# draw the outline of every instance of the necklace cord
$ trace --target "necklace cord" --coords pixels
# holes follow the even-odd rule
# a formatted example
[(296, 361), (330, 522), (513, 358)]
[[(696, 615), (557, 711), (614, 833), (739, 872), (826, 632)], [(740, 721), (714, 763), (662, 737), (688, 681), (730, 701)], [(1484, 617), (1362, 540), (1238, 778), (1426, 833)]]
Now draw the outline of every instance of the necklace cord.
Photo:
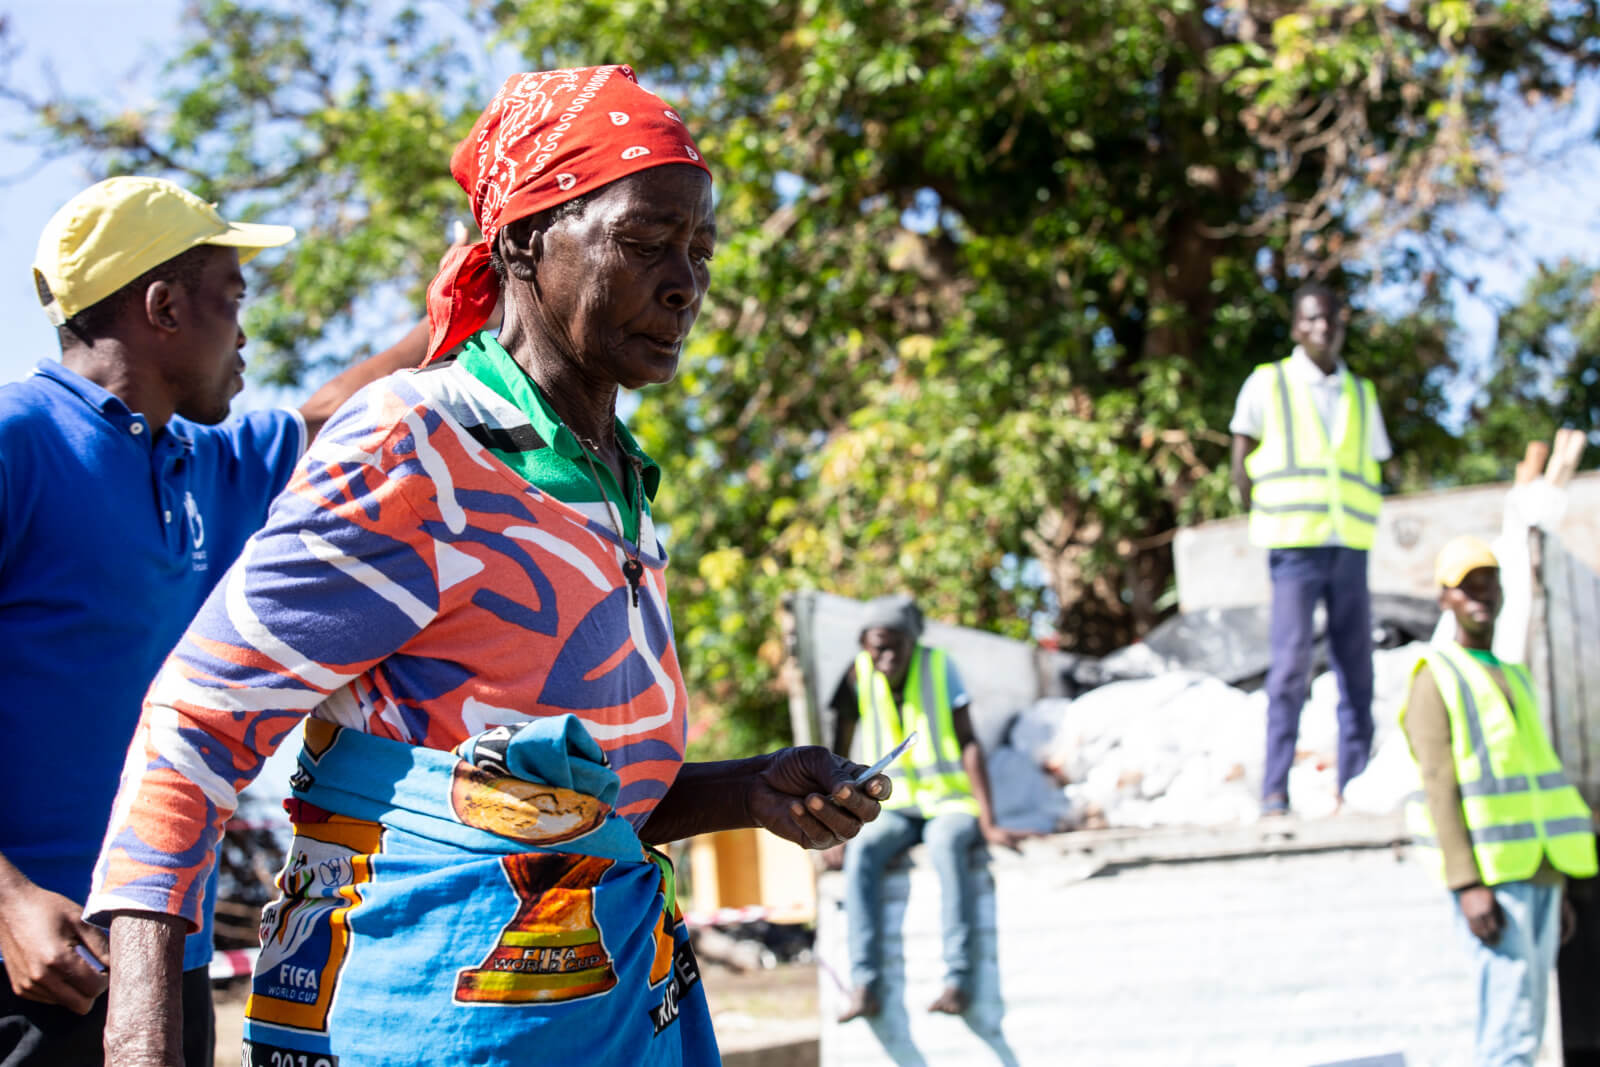
[[(630, 553), (628, 543), (618, 522), (618, 516), (613, 516), (611, 501), (598, 474), (598, 470), (591, 452), (597, 457), (601, 450), (597, 443), (576, 433), (568, 428), (580, 445), (580, 452), (587, 464), (608, 521), (626, 558), (620, 568), (630, 590), (632, 606), (639, 607), (639, 588), (643, 573), (637, 544)], [(642, 465), (637, 456), (622, 448), (613, 423), (611, 430), (611, 439), (618, 452), (625, 457), (634, 474), (636, 534), (642, 533), (643, 507), (642, 480)], [(543, 393), (538, 383), (521, 363), (512, 359), (535, 392)]]
[[(637, 608), (639, 602), (639, 585), (643, 572), (637, 545), (630, 552), (629, 545), (617, 521), (620, 515), (614, 516), (612, 512), (613, 505), (598, 474), (598, 469), (589, 450), (598, 453), (599, 449), (593, 442), (574, 434), (581, 446), (580, 451), (588, 466), (591, 477), (601, 498), (601, 503), (608, 521), (626, 557), (620, 568), (630, 590), (632, 605)], [(637, 457), (629, 453), (624, 453), (634, 473), (636, 520), (642, 534), (643, 505), (642, 498), (642, 467)]]

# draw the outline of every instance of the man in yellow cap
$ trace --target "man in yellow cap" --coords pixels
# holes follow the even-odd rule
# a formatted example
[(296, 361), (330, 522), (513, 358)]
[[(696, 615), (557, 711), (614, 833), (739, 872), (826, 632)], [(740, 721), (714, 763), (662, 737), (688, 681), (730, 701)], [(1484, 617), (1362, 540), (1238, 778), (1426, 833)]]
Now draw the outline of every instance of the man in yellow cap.
[[(144, 691), (201, 603), (253, 534), (311, 438), (345, 398), (372, 379), (422, 360), (425, 322), (394, 347), (336, 377), (298, 410), (259, 411), (228, 419), (231, 398), (242, 388), (244, 335), (237, 319), (246, 288), (240, 264), (260, 250), (288, 243), (292, 228), (228, 222), (213, 206), (168, 181), (120, 176), (78, 193), (50, 219), (39, 242), (33, 275), (44, 310), (58, 330), (61, 360), (42, 360), (29, 378), (0, 388), (0, 679), (0, 736), (7, 756), (0, 791), (7, 817), (0, 821), (0, 1064), (99, 1064), (105, 1012), (106, 937), (80, 915)], [(190, 1066), (212, 1062), (209, 908), (206, 927), (191, 938), (185, 954), (185, 1057)]]
[(1499, 661), (1490, 651), (1501, 598), (1498, 562), (1487, 544), (1475, 537), (1458, 537), (1445, 546), (1435, 563), (1441, 607), (1455, 617), (1457, 640), (1430, 644), (1416, 666), (1408, 698), (1398, 714), (1422, 778), (1423, 790), (1407, 801), (1407, 822), (1414, 839), (1454, 895), (1458, 922), (1472, 953), (1478, 1001), (1476, 1062), (1482, 1065), (1534, 1064), (1543, 1032), (1550, 977), (1559, 945), (1571, 936), (1575, 915), (1563, 896), (1565, 877), (1591, 877), (1597, 872), (1594, 827), (1589, 808), (1564, 773), (1543, 729), (1539, 704), (1526, 667)]

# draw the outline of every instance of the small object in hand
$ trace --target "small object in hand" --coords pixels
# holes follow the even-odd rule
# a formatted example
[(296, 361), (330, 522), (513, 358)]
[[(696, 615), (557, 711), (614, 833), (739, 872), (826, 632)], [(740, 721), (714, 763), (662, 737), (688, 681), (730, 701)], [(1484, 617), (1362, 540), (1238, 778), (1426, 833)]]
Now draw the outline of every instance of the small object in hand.
[(97, 973), (104, 974), (108, 972), (107, 965), (95, 956), (82, 942), (73, 945), (75, 950)]
[(858, 786), (863, 786), (873, 777), (881, 773), (896, 759), (903, 754), (917, 735), (917, 731), (913, 730), (897, 745), (858, 777), (854, 783)]

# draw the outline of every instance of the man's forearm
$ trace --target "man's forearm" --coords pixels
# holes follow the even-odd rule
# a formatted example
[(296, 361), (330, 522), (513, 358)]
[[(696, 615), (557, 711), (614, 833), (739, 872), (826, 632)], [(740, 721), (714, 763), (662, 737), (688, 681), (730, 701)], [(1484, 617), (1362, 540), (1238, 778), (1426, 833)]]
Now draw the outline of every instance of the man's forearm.
[(186, 924), (181, 918), (151, 913), (119, 913), (112, 918), (110, 929), (111, 955), (105, 1045), (107, 1067), (162, 1067), (183, 1062), (181, 980)]
[(1246, 470), (1246, 459), (1260, 443), (1255, 439), (1239, 434), (1234, 434), (1232, 439), (1231, 456), (1231, 471), (1233, 483), (1240, 496), (1241, 509), (1247, 514), (1250, 512), (1253, 483)]
[(1446, 885), (1452, 890), (1477, 884), (1481, 879), (1462, 807), (1462, 799), (1454, 762), (1450, 718), (1429, 667), (1422, 667), (1414, 677), (1407, 703), (1403, 729), (1417, 765), (1427, 807), (1434, 826), (1436, 842), (1444, 861)]
[(991, 795), (982, 748), (975, 738), (964, 743), (961, 752), (962, 765), (967, 774), (973, 794), (979, 808), (980, 823), (985, 826), (995, 826)]
[(663, 796), (640, 832), (641, 839), (648, 843), (659, 844), (717, 831), (757, 826), (749, 806), (750, 788), (757, 775), (768, 766), (771, 756), (765, 755), (745, 759), (683, 764), (667, 793)]
[(972, 710), (970, 704), (962, 703), (952, 709), (952, 725), (956, 740), (960, 748), (960, 759), (979, 809), (980, 823), (987, 828), (995, 827), (990, 790), (983, 751), (972, 725)]
[(323, 425), (349, 397), (366, 385), (396, 371), (419, 366), (426, 354), (429, 332), (427, 320), (423, 319), (393, 346), (342, 372), (316, 391), (300, 409), (307, 426), (309, 436), (314, 437)]

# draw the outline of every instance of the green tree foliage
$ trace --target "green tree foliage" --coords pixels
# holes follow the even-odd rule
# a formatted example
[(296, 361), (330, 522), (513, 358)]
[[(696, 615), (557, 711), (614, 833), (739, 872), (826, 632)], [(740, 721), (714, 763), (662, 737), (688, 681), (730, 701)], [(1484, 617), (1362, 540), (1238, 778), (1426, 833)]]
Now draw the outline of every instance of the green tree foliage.
[[(676, 384), (643, 396), (635, 430), (670, 470), (659, 511), (670, 520), (677, 633), (710, 751), (750, 750), (785, 733), (776, 609), (784, 592), (808, 584), (862, 597), (898, 587), (918, 594), (929, 614), (1022, 636), (1047, 612), (1066, 646), (1099, 653), (1139, 635), (1169, 606), (1172, 531), (1180, 524), (1229, 513), (1226, 425), (1238, 386), (1253, 364), (1286, 355), (1288, 295), (1301, 279), (1331, 279), (1355, 296), (1348, 359), (1376, 380), (1401, 460), (1391, 475), (1398, 488), (1449, 481), (1463, 444), (1438, 427), (1450, 376), (1450, 305), (1396, 234), (1420, 234), (1449, 246), (1448, 213), (1467, 201), (1493, 206), (1500, 184), (1499, 100), (1559, 95), (1596, 56), (1594, 3), (1355, 0), (1034, 0), (894, 4), (849, 0), (573, 0), (564, 4), (465, 3), (461, 16), (357, 0), (204, 0), (191, 13), (191, 47), (170, 66), (167, 114), (113, 116), (84, 103), (37, 102), (52, 140), (106, 149), (109, 168), (170, 170), (267, 215), (288, 212), (307, 232), (293, 253), (270, 265), (253, 332), (289, 378), (321, 351), (312, 339), (350, 319), (364, 290), (387, 281), (417, 289), (442, 247), (441, 220), (465, 211), (444, 164), (494, 83), (492, 70), (629, 61), (647, 86), (680, 103), (716, 170), (721, 237), (711, 298)], [(1406, 315), (1366, 311), (1366, 293), (1410, 286), (1416, 297)]]
[(346, 345), (352, 321), (371, 322), (373, 307), (362, 297), (393, 281), (409, 289), (410, 300), (397, 319), (386, 305), (383, 326), (395, 333), (414, 323), (423, 285), (446, 246), (446, 223), (470, 215), (448, 169), (448, 155), (496, 86), (477, 53), (493, 27), (480, 12), (427, 22), (415, 7), (329, 0), (287, 4), (209, 0), (186, 9), (183, 47), (166, 65), (162, 102), (154, 111), (115, 110), (118, 102), (68, 90), (41, 98), (11, 77), (4, 80), (3, 94), (31, 110), (46, 133), (49, 150), (94, 150), (106, 173), (162, 173), (244, 217), (292, 223), (300, 232), (289, 253), (259, 260), (247, 318), (253, 379), (289, 385), (304, 377), (313, 358), (349, 363), (394, 340), (392, 336), (363, 336)]
[(1466, 446), (1462, 461), (1464, 481), (1509, 480), (1526, 441), (1550, 441), (1559, 427), (1585, 430), (1590, 439), (1583, 466), (1591, 466), (1596, 457), (1596, 427), (1600, 425), (1600, 270), (1569, 261), (1539, 270), (1528, 285), (1520, 302), (1501, 313), (1492, 376), (1472, 411), (1464, 434)]

